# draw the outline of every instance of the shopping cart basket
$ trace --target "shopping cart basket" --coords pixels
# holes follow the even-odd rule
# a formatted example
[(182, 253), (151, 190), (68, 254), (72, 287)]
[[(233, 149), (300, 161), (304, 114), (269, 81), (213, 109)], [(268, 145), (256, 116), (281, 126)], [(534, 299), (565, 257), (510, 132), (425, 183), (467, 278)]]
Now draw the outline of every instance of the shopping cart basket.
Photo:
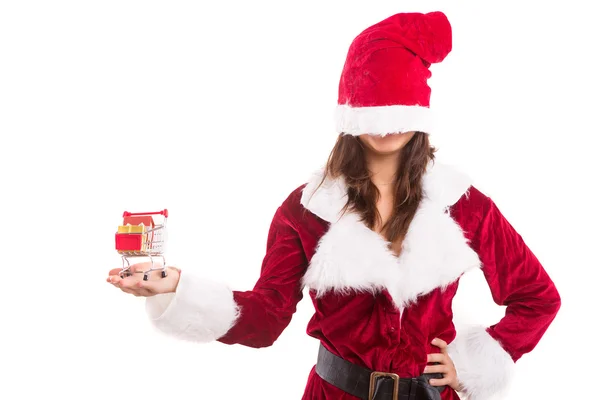
[[(131, 276), (130, 265), (129, 258), (145, 257), (149, 258), (151, 264), (150, 269), (143, 271), (136, 271), (144, 274), (143, 279), (147, 280), (150, 273), (156, 270), (161, 270), (161, 278), (167, 277), (167, 269), (164, 255), (166, 239), (166, 224), (168, 216), (168, 209), (156, 212), (134, 213), (125, 211), (123, 214), (123, 224), (119, 226), (115, 236), (116, 250), (122, 257), (123, 266), (120, 272), (121, 277)], [(162, 215), (162, 220), (160, 224), (155, 221), (153, 216)], [(162, 265), (156, 267), (157, 262), (155, 260), (158, 258), (162, 260)]]

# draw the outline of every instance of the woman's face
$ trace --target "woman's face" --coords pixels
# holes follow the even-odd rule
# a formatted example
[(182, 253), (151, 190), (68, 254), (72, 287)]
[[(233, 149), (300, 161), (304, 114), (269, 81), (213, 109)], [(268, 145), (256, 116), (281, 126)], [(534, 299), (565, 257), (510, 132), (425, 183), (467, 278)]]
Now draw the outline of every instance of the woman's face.
[(377, 154), (382, 155), (397, 153), (411, 140), (415, 133), (414, 131), (397, 134), (389, 134), (385, 136), (365, 134), (359, 135), (359, 139), (366, 148)]

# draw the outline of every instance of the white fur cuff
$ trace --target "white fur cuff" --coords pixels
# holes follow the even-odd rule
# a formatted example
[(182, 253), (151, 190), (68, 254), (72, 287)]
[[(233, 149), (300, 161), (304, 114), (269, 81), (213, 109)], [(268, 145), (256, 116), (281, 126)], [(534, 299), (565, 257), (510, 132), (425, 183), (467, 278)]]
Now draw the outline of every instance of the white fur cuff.
[(509, 385), (512, 378), (514, 367), (514, 362), (510, 356), (503, 348), (498, 341), (491, 337), (484, 327), (475, 327), (462, 334), (457, 335), (456, 339), (448, 347), (448, 352), (455, 365), (459, 381), (462, 385), (465, 394), (469, 400), (488, 400), (505, 392)]
[(222, 284), (199, 278), (183, 271), (180, 278), (176, 293), (162, 294), (148, 297), (146, 301), (146, 310), (153, 325), (160, 331), (176, 338), (191, 341), (205, 343), (213, 341), (225, 335), (235, 323), (239, 314), (239, 309), (234, 300), (232, 291)]

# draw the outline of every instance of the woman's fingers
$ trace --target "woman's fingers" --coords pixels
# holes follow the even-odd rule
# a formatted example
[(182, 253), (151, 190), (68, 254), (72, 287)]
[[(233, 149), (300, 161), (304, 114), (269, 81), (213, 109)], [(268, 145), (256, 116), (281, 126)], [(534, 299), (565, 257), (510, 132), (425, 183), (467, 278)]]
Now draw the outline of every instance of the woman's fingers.
[(451, 381), (452, 380), (448, 378), (445, 378), (441, 379), (430, 379), (429, 381), (430, 385), (435, 386), (441, 386), (450, 385)]
[(126, 279), (123, 279), (119, 278), (119, 279), (114, 285), (123, 291), (123, 292), (137, 296), (139, 296), (139, 295), (135, 289), (134, 289), (130, 283), (131, 282), (126, 282)]
[(438, 338), (434, 338), (431, 343), (441, 349), (441, 353), (428, 354), (427, 359), (429, 363), (441, 363), (438, 365), (429, 365), (425, 367), (424, 372), (427, 373), (443, 373), (443, 379), (430, 379), (429, 382), (432, 386), (443, 386), (447, 385), (456, 390), (461, 386), (457, 378), (456, 370), (453, 362), (447, 351), (448, 343)]
[(141, 282), (135, 275), (123, 279), (121, 278), (114, 284), (124, 292), (131, 294), (138, 297), (141, 296), (146, 296), (151, 295), (146, 288), (139, 287)]
[(117, 286), (122, 279), (119, 275), (111, 275), (107, 278), (107, 282), (108, 282), (116, 286)]
[(425, 367), (424, 372), (425, 373), (446, 373), (450, 370), (448, 366), (443, 364), (438, 364), (440, 365), (429, 365)]
[(434, 338), (431, 343), (435, 346), (440, 348), (444, 354), (447, 350), (448, 344), (444, 341), (438, 338)]
[(433, 363), (438, 362), (444, 364), (446, 363), (446, 355), (442, 353), (431, 353), (433, 354), (428, 354), (427, 359), (428, 363)]

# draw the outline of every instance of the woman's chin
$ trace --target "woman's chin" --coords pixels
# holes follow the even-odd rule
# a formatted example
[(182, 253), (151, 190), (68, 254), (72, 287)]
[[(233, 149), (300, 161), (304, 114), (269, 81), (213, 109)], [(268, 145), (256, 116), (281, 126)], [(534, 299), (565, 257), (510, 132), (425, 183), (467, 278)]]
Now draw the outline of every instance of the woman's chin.
[(361, 141), (372, 151), (381, 155), (387, 155), (394, 154), (400, 151), (412, 137), (414, 133), (408, 132), (409, 133), (395, 134), (389, 134), (384, 136), (378, 135), (361, 135)]
[(384, 146), (371, 146), (370, 149), (373, 153), (375, 153), (379, 155), (390, 155), (395, 154), (401, 151), (402, 150), (402, 146), (388, 146), (382, 145)]

